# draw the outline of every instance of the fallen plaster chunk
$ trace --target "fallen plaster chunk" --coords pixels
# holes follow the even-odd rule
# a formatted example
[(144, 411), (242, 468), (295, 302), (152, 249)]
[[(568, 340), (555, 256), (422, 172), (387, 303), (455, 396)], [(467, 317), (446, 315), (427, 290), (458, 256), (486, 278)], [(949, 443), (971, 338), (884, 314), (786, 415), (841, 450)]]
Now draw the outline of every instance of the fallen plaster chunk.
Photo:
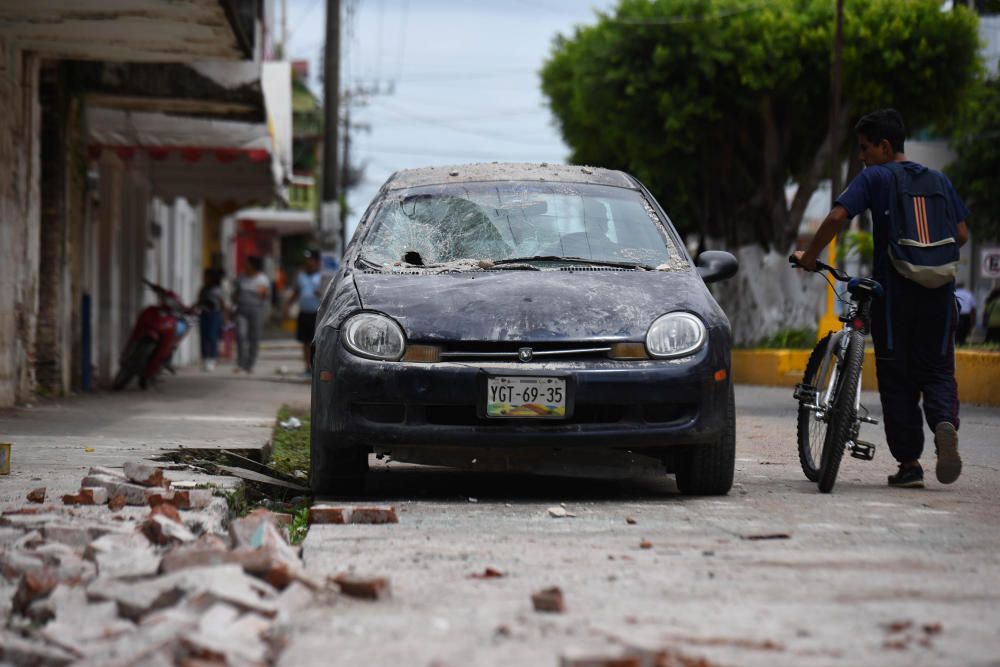
[(124, 464), (124, 473), (126, 478), (132, 482), (148, 487), (164, 487), (163, 469), (155, 465), (137, 461), (131, 461)]

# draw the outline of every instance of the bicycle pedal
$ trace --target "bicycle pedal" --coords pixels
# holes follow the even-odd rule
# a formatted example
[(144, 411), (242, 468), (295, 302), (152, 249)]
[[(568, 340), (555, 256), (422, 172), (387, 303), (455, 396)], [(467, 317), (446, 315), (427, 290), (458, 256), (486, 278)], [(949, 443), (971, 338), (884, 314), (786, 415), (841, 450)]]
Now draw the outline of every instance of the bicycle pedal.
[(873, 460), (875, 453), (875, 445), (871, 443), (862, 441), (854, 441), (850, 448), (852, 457), (863, 460)]
[(859, 421), (865, 423), (874, 425), (878, 425), (879, 421), (877, 419), (867, 416), (859, 417)]
[(796, 400), (805, 401), (811, 405), (814, 405), (817, 393), (816, 387), (812, 385), (801, 383), (796, 385), (793, 396)]

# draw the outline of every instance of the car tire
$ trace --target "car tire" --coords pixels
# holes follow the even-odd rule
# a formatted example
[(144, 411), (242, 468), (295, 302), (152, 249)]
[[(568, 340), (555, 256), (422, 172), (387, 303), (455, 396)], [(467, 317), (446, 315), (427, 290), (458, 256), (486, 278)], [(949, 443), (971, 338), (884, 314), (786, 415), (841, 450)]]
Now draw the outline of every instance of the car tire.
[(314, 425), (311, 429), (310, 454), (310, 487), (313, 494), (319, 496), (357, 496), (363, 493), (366, 474), (368, 470), (368, 449), (356, 446), (337, 446), (337, 436), (327, 431), (319, 430)]
[(676, 480), (679, 490), (686, 495), (727, 495), (732, 486), (735, 466), (735, 411), (734, 390), (730, 383), (727, 402), (724, 431), (716, 442), (706, 445), (691, 447), (680, 459), (676, 474)]

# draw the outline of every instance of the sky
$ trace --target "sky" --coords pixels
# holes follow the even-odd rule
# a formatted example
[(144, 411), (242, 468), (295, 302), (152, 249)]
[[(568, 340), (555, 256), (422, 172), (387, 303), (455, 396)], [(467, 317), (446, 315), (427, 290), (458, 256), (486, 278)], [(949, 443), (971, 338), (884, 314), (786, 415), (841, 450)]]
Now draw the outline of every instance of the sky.
[[(397, 169), (433, 165), (499, 161), (566, 162), (569, 154), (541, 92), (539, 74), (556, 34), (571, 35), (576, 25), (595, 23), (595, 11), (612, 9), (615, 0), (342, 0), (344, 12), (342, 43), (341, 90), (366, 92), (352, 95), (351, 122), (359, 126), (352, 134), (352, 162), (365, 166), (365, 181), (348, 193), (348, 233), (352, 233), (359, 218), (384, 181)], [(317, 79), (325, 32), (325, 0), (288, 0), (289, 59), (310, 59), (313, 90), (322, 95), (322, 85)]]

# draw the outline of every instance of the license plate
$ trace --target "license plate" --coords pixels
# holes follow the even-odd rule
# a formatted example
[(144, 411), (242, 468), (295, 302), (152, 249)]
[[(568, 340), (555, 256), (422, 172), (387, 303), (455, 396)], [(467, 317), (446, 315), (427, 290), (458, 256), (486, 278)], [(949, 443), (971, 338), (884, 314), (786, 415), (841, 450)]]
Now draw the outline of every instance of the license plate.
[(546, 377), (493, 376), (487, 379), (486, 388), (486, 416), (492, 418), (566, 418), (567, 409), (567, 389), (566, 380), (562, 378)]

